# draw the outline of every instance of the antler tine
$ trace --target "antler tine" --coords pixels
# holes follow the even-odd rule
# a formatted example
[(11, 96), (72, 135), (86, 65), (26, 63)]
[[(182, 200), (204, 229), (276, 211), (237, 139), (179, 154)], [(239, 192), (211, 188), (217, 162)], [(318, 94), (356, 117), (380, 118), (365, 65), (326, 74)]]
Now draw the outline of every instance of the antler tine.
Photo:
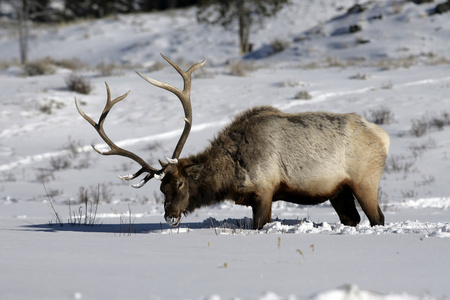
[(93, 149), (100, 154), (105, 155), (114, 155), (123, 156), (131, 159), (138, 163), (142, 167), (136, 173), (123, 176), (117, 176), (121, 179), (126, 180), (131, 180), (139, 176), (145, 172), (149, 173), (140, 183), (131, 186), (137, 188), (141, 187), (152, 178), (157, 176), (162, 170), (155, 169), (145, 162), (142, 158), (135, 154), (118, 146), (113, 142), (109, 138), (104, 131), (103, 126), (104, 121), (113, 106), (120, 101), (126, 98), (130, 91), (129, 91), (123, 95), (111, 100), (111, 96), (110, 89), (107, 83), (105, 82), (107, 93), (107, 101), (97, 124), (95, 121), (83, 112), (76, 98), (75, 99), (75, 104), (77, 109), (81, 116), (93, 126), (103, 140), (110, 148), (109, 150), (101, 150), (92, 145)]
[(169, 91), (175, 94), (180, 100), (182, 104), (184, 110), (185, 118), (185, 124), (183, 132), (176, 146), (172, 156), (172, 159), (168, 159), (170, 163), (175, 164), (178, 159), (189, 135), (192, 125), (192, 109), (190, 97), (191, 83), (191, 75), (195, 70), (204, 65), (206, 59), (199, 63), (193, 65), (186, 71), (182, 71), (178, 65), (168, 58), (162, 54), (160, 55), (182, 76), (184, 83), (184, 87), (182, 91), (169, 84), (150, 78), (144, 75), (137, 71), (135, 71), (139, 76), (151, 84)]

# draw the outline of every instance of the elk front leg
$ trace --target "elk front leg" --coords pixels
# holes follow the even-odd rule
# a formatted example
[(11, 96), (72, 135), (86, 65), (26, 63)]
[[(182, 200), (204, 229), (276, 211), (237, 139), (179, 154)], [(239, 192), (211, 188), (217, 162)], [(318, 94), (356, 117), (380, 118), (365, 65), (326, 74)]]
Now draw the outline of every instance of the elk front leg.
[(342, 224), (349, 226), (356, 226), (360, 221), (360, 216), (356, 208), (354, 196), (352, 190), (348, 187), (344, 187), (337, 195), (330, 199), (332, 205), (336, 211), (340, 219)]
[(252, 203), (253, 217), (253, 229), (261, 229), (263, 226), (271, 221), (271, 215), (272, 197), (272, 193), (265, 193), (261, 195), (255, 195), (253, 205)]

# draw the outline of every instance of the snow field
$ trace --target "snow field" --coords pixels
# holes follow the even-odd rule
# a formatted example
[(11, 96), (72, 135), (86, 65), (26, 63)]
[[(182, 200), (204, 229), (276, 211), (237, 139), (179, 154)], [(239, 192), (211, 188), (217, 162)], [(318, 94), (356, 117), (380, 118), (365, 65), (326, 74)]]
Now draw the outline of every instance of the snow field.
[[(31, 60), (51, 55), (53, 59), (78, 58), (92, 68), (77, 71), (90, 80), (93, 90), (88, 96), (67, 91), (64, 80), (72, 71), (59, 67), (53, 75), (22, 77), (16, 65), (0, 71), (0, 252), (0, 299), (402, 299), (449, 299), (450, 176), (450, 127), (436, 127), (432, 122), (450, 112), (449, 99), (450, 80), (448, 60), (450, 35), (448, 15), (426, 16), (435, 3), (417, 6), (407, 1), (396, 7), (392, 1), (374, 1), (363, 14), (343, 15), (353, 1), (297, 1), (254, 35), (255, 49), (264, 49), (276, 38), (290, 41), (291, 46), (281, 53), (251, 61), (238, 58), (235, 33), (193, 22), (194, 9), (119, 17), (113, 19), (83, 22), (55, 28), (33, 28)], [(390, 134), (391, 144), (387, 168), (381, 182), (380, 203), (386, 217), (386, 226), (371, 228), (361, 211), (362, 223), (355, 228), (343, 226), (329, 203), (308, 207), (279, 202), (273, 204), (273, 221), (260, 231), (247, 229), (252, 210), (228, 202), (198, 210), (183, 219), (180, 228), (169, 228), (163, 221), (163, 205), (158, 182), (151, 182), (137, 191), (115, 177), (137, 171), (136, 165), (119, 157), (102, 157), (93, 151), (90, 144), (103, 145), (96, 133), (75, 111), (74, 97), (85, 103), (81, 108), (96, 121), (106, 99), (105, 80), (110, 85), (113, 98), (131, 90), (130, 95), (113, 109), (105, 125), (107, 132), (117, 144), (141, 155), (153, 165), (171, 153), (183, 126), (182, 109), (175, 97), (144, 82), (134, 73), (136, 69), (153, 78), (176, 85), (182, 84), (180, 78), (170, 66), (151, 73), (147, 68), (162, 60), (161, 52), (176, 61), (187, 64), (207, 59), (202, 75), (193, 79), (192, 95), (194, 126), (182, 155), (199, 152), (235, 114), (255, 105), (273, 105), (287, 112), (324, 110), (334, 112), (355, 112), (371, 118), (371, 112), (384, 109), (392, 115), (391, 123), (380, 125)], [(69, 225), (70, 215), (84, 214), (84, 207), (78, 204), (80, 186), (88, 190), (90, 199), (94, 199), (99, 184), (101, 195), (96, 226)], [(15, 36), (1, 28), (0, 51), (3, 60), (12, 60), (18, 51)], [(231, 76), (227, 61), (253, 65), (246, 77)], [(95, 65), (114, 62), (121, 71), (109, 77), (101, 75)], [(363, 27), (356, 35), (336, 34), (355, 22)], [(419, 137), (410, 129), (421, 120), (426, 133)], [(299, 92), (310, 94), (311, 100), (295, 99)], [(51, 208), (42, 181), (50, 194), (55, 210)], [(56, 221), (55, 212), (60, 215), (64, 227)], [(371, 17), (383, 14), (382, 20)]]

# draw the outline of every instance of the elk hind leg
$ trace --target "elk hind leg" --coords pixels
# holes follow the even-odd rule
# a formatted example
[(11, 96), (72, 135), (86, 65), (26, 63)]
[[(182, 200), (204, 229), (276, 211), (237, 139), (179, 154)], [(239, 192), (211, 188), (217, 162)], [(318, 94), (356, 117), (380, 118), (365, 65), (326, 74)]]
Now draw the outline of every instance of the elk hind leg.
[(336, 195), (330, 199), (331, 204), (336, 211), (339, 217), (342, 224), (349, 226), (356, 226), (360, 221), (360, 216), (356, 208), (355, 202), (355, 198), (351, 189), (347, 185)]
[(368, 218), (371, 226), (384, 225), (385, 219), (383, 214), (378, 204), (378, 184), (371, 184), (368, 182), (362, 182), (353, 188), (356, 198), (362, 209)]

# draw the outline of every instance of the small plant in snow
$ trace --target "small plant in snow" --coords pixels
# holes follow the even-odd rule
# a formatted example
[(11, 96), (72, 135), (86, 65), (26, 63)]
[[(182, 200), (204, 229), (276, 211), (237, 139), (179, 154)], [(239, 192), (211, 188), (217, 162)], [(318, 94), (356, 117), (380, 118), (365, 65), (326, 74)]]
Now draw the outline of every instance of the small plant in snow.
[(411, 134), (416, 137), (420, 137), (424, 135), (428, 132), (428, 120), (426, 116), (425, 116), (420, 119), (418, 119), (412, 120), (412, 125), (410, 131)]
[(68, 59), (54, 60), (53, 62), (56, 66), (74, 71), (75, 70), (84, 69), (88, 68), (88, 65), (80, 61), (80, 59), (76, 58), (71, 58), (73, 59)]
[(379, 204), (383, 211), (387, 211), (389, 207), (388, 198), (388, 197), (387, 193), (383, 191), (381, 187), (379, 187), (378, 192), (378, 198)]
[(445, 126), (446, 126), (450, 125), (450, 115), (448, 112), (444, 111), (445, 112), (442, 112), (440, 116), (436, 116), (431, 119), (430, 123), (431, 123), (430, 125), (438, 129), (439, 130), (443, 130)]
[(367, 80), (369, 77), (369, 76), (365, 74), (358, 73), (354, 75), (349, 77), (349, 79), (363, 80)]
[(432, 175), (427, 175), (429, 176), (422, 175), (422, 181), (415, 181), (414, 184), (417, 187), (421, 187), (433, 184), (435, 181), (435, 177)]
[(127, 218), (128, 220), (122, 218), (122, 216), (120, 216), (120, 231), (119, 236), (123, 235), (122, 234), (127, 236), (131, 236), (132, 232), (132, 228), (135, 221), (135, 218), (132, 217), (132, 214), (130, 205), (128, 203), (128, 216)]
[(78, 210), (71, 210), (71, 203), (69, 199), (69, 218), (68, 223), (73, 226), (78, 225), (86, 225), (91, 226), (98, 225), (99, 221), (97, 218), (97, 210), (99, 202), (100, 196), (100, 184), (98, 187), (97, 196), (95, 200), (91, 200), (88, 194), (88, 190), (83, 187), (80, 187), (78, 197), (78, 199), (81, 205), (78, 208)]
[(40, 168), (36, 174), (36, 181), (39, 182), (43, 183), (47, 183), (55, 179), (54, 172), (54, 170), (44, 169), (45, 168)]
[(426, 150), (433, 149), (437, 148), (437, 144), (436, 140), (432, 138), (428, 138), (428, 140), (420, 144), (416, 143), (412, 143), (409, 145), (409, 149), (412, 153), (414, 157), (415, 158), (420, 157)]
[(231, 63), (229, 66), (229, 75), (236, 76), (244, 77), (248, 76), (250, 72), (254, 71), (255, 69), (254, 65), (252, 63), (236, 62), (235, 63)]
[(387, 158), (386, 163), (385, 170), (383, 170), (387, 173), (399, 173), (401, 172), (406, 173), (410, 172), (415, 162), (409, 161), (402, 155), (391, 155)]
[(121, 72), (118, 66), (113, 62), (108, 63), (104, 62), (100, 62), (97, 66), (97, 68), (100, 72), (101, 76), (108, 77), (106, 76), (120, 75)]
[(429, 118), (428, 114), (425, 114), (422, 118), (418, 119), (412, 120), (412, 126), (410, 131), (413, 136), (420, 137), (428, 133), (430, 129), (435, 128), (438, 130), (443, 130), (445, 126), (450, 126), (450, 114), (444, 110), (440, 115)]
[(303, 91), (299, 91), (295, 96), (294, 98), (298, 100), (308, 100), (312, 99), (312, 97), (309, 93), (308, 91), (304, 90)]
[(385, 82), (381, 85), (381, 89), (392, 89), (393, 87), (393, 85), (392, 81), (388, 81), (386, 82)]
[(301, 83), (298, 81), (292, 80), (290, 79), (284, 82), (282, 82), (278, 85), (281, 87), (296, 87), (300, 85)]
[(71, 161), (68, 157), (55, 156), (57, 157), (51, 157), (50, 162), (50, 164), (53, 170), (58, 171), (68, 169), (72, 166)]
[(66, 106), (65, 105), (63, 102), (62, 102), (52, 99), (49, 100), (45, 102), (47, 103), (41, 103), (38, 108), (39, 111), (46, 114), (52, 114), (54, 108), (56, 109), (60, 109)]
[(46, 75), (53, 74), (55, 73), (55, 69), (52, 64), (52, 62), (50, 58), (44, 58), (46, 59), (41, 59), (26, 63), (23, 67), (23, 71), (25, 76), (33, 76)]
[(43, 186), (47, 196), (48, 200), (50, 204), (50, 206), (53, 212), (53, 218), (49, 223), (50, 227), (51, 226), (53, 225), (53, 221), (55, 221), (62, 227), (63, 227), (63, 223), (61, 218), (59, 214), (56, 210), (51, 199), (51, 197), (48, 192), (44, 184)]
[(291, 46), (291, 45), (290, 41), (284, 41), (277, 38), (270, 43), (270, 47), (271, 47), (273, 52), (271, 53), (273, 54), (284, 51), (285, 50)]
[(369, 112), (368, 113), (364, 112), (364, 115), (368, 121), (372, 122), (379, 125), (385, 125), (390, 124), (395, 120), (394, 115), (390, 109), (386, 107), (383, 106), (378, 109), (373, 110), (369, 110)]
[(161, 62), (158, 61), (151, 65), (152, 66), (147, 67), (147, 71), (150, 72), (154, 72), (159, 71), (165, 68), (165, 64)]
[(401, 192), (403, 197), (406, 198), (416, 198), (418, 196), (418, 192), (417, 191), (412, 189), (407, 189), (409, 190), (402, 190)]
[(82, 94), (89, 94), (92, 90), (91, 84), (89, 80), (85, 77), (81, 75), (78, 75), (74, 73), (73, 73), (66, 78), (66, 84), (69, 90), (72, 91)]

